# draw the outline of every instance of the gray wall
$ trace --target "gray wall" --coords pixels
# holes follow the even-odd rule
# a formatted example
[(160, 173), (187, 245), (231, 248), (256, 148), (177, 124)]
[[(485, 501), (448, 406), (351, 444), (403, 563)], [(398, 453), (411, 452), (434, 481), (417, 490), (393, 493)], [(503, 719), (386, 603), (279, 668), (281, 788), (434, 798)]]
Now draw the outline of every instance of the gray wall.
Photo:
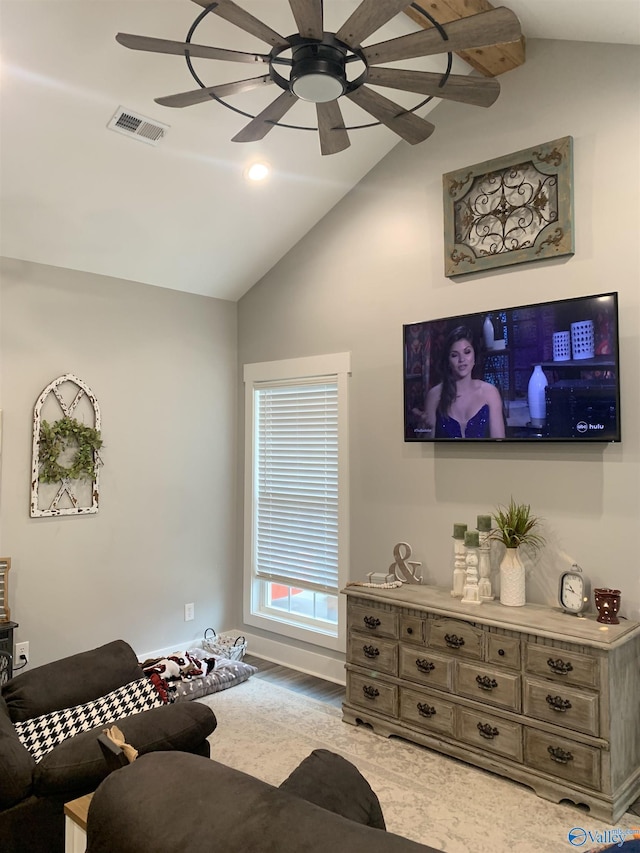
[[(0, 544), (1, 556), (11, 556), (10, 589), (11, 616), (20, 625), (16, 639), (30, 641), (31, 666), (120, 637), (127, 639), (139, 654), (199, 639), (206, 627), (230, 628), (230, 616), (239, 609), (239, 591), (235, 577), (234, 499), (236, 462), (237, 310), (234, 303), (69, 270), (4, 259), (0, 268), (1, 407), (3, 414)], [(29, 513), (33, 406), (44, 386), (66, 372), (75, 374), (93, 389), (101, 408), (104, 465), (100, 477), (101, 501), (97, 515), (31, 519)], [(195, 621), (185, 623), (183, 608), (185, 602), (195, 602)]]
[[(623, 592), (623, 614), (640, 618), (640, 577), (632, 543), (640, 516), (639, 278), (640, 116), (637, 97), (640, 81), (640, 51), (635, 47), (530, 41), (526, 65), (500, 78), (502, 95), (490, 110), (442, 103), (430, 116), (437, 128), (430, 140), (414, 147), (401, 143), (239, 303), (239, 364), (337, 351), (351, 350), (353, 373), (350, 383), (351, 477), (351, 579), (362, 579), (368, 570), (387, 570), (397, 541), (409, 541), (429, 583), (449, 585), (451, 574), (451, 532), (454, 521), (475, 525), (476, 517), (515, 497), (543, 517), (548, 544), (526, 582), (530, 601), (554, 604), (559, 572), (575, 558), (596, 585), (618, 586)], [(597, 292), (619, 290), (623, 444), (583, 447), (564, 445), (419, 445), (403, 443), (402, 323)], [(574, 137), (576, 256), (495, 271), (452, 282), (443, 275), (442, 173), (567, 135)], [(352, 145), (358, 145), (358, 131), (352, 132)]]
[[(130, 282), (6, 259), (0, 268), (0, 403), (3, 413), (0, 501), (0, 554), (14, 559), (10, 576), (12, 616), (20, 623), (17, 640), (30, 640), (32, 666), (123, 635), (140, 653), (199, 638), (209, 624), (221, 629), (240, 626), (241, 553), (233, 531), (242, 521), (242, 461), (235, 456), (242, 425), (236, 419), (237, 364), (351, 349), (351, 578), (360, 578), (372, 568), (387, 569), (395, 542), (409, 540), (429, 582), (447, 585), (450, 575), (451, 525), (456, 521), (471, 522), (514, 494), (544, 516), (549, 545), (528, 580), (529, 600), (553, 602), (558, 572), (570, 554), (591, 576), (593, 583), (621, 586), (624, 614), (640, 619), (640, 583), (632, 543), (640, 515), (640, 377), (640, 257), (640, 120), (637, 105), (640, 64), (638, 48), (530, 41), (526, 66), (501, 78), (502, 96), (490, 110), (443, 103), (430, 116), (438, 128), (430, 140), (414, 148), (402, 143), (237, 305)], [(435, 447), (404, 444), (402, 437), (401, 329), (404, 322), (613, 289), (620, 291), (624, 443), (586, 448), (538, 446)], [(443, 277), (441, 173), (570, 134), (575, 141), (576, 255), (571, 259), (493, 272), (455, 283)], [(29, 519), (32, 409), (39, 392), (56, 376), (74, 372), (95, 391), (102, 409), (104, 446), (100, 513), (79, 518)], [(196, 621), (183, 622), (183, 604), (195, 601)]]

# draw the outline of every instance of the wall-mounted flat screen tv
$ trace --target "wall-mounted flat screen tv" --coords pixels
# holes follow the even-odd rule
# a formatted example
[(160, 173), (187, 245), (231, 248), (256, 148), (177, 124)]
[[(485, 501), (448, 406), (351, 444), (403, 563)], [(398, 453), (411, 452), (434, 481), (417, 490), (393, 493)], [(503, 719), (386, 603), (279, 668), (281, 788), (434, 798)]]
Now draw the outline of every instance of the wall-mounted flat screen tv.
[(404, 441), (529, 441), (620, 442), (620, 395), (617, 292), (511, 307), (404, 325)]

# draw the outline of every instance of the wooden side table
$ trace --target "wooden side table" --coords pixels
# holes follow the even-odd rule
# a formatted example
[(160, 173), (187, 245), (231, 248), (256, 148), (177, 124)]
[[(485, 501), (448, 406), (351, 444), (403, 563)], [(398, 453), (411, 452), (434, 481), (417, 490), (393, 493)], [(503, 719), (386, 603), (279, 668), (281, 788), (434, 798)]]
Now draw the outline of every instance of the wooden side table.
[(90, 793), (65, 804), (64, 808), (65, 820), (65, 853), (85, 853), (86, 847), (86, 834), (88, 810), (94, 793)]

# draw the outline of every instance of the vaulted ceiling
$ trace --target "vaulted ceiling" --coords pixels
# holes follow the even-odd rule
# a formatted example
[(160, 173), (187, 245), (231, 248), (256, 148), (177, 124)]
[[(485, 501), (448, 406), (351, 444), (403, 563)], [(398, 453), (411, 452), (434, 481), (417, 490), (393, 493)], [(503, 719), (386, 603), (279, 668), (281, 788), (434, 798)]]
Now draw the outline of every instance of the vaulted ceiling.
[[(127, 32), (183, 42), (203, 5), (185, 0), (0, 0), (0, 253), (11, 257), (232, 300), (238, 299), (306, 233), (396, 144), (407, 144), (384, 125), (350, 132), (352, 147), (331, 156), (321, 156), (317, 132), (276, 127), (261, 140), (244, 144), (230, 141), (249, 119), (211, 100), (178, 110), (158, 105), (153, 99), (195, 88), (184, 57), (128, 50), (115, 41), (116, 32)], [(526, 39), (546, 38), (640, 44), (640, 3), (636, 0), (505, 0), (518, 16)], [(413, 4), (364, 41), (364, 45), (419, 31), (430, 23), (419, 9), (424, 8), (441, 23), (492, 7), (488, 0), (432, 0), (427, 5)], [(467, 51), (453, 57), (453, 73), (493, 75), (506, 73), (527, 59), (525, 41)], [(198, 29), (197, 42), (234, 50), (265, 53), (270, 48), (218, 16), (207, 15)], [(119, 107), (168, 128), (156, 146), (106, 128)], [(283, 35), (297, 31), (288, 0), (237, 0), (239, 5)], [(238, 72), (238, 64), (200, 59), (196, 71), (207, 87), (256, 75)], [(325, 0), (325, 30), (336, 32), (358, 5), (360, 0)], [(274, 95), (256, 89), (232, 96), (228, 102), (250, 116), (260, 112)], [(273, 174), (262, 184), (249, 184), (244, 177), (245, 168), (257, 159), (269, 163)], [(314, 105), (299, 103), (293, 124), (316, 127)], [(442, 55), (407, 63), (407, 67), (443, 73)], [(343, 110), (348, 125), (372, 121), (349, 102)], [(409, 109), (422, 96), (383, 92)], [(416, 112), (424, 118), (439, 102), (436, 98)]]

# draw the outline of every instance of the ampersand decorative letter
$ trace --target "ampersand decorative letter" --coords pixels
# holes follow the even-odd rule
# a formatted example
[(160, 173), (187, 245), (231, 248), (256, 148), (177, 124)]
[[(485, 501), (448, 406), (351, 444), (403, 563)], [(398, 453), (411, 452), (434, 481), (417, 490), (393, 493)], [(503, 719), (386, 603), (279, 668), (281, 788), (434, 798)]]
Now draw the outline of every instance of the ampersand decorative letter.
[(412, 553), (411, 545), (402, 542), (395, 545), (394, 550), (395, 563), (392, 563), (389, 568), (389, 572), (393, 572), (398, 580), (404, 583), (410, 583), (419, 584), (423, 582), (422, 576), (416, 570), (421, 564), (421, 562), (408, 560)]

